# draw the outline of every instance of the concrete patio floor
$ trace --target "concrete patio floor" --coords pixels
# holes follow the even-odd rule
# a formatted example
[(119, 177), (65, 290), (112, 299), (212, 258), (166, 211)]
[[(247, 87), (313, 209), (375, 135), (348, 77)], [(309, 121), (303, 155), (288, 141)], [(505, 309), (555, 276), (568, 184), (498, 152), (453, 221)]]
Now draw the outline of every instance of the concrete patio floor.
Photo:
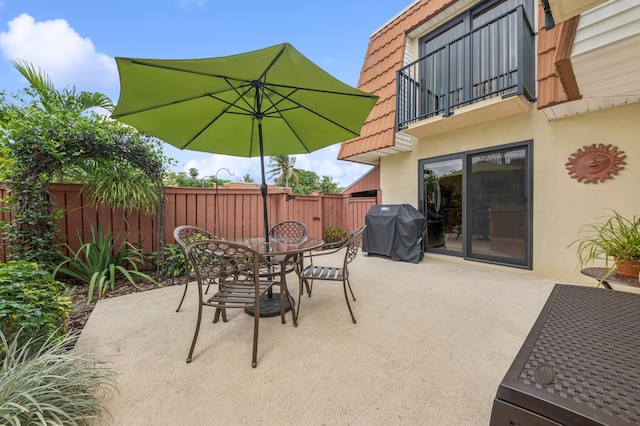
[[(102, 399), (112, 416), (110, 425), (209, 425), (213, 424), (344, 425), (488, 425), (495, 392), (556, 283), (549, 280), (427, 257), (418, 264), (393, 261), (384, 257), (361, 254), (351, 266), (351, 283), (357, 299), (352, 305), (358, 324), (352, 324), (340, 283), (317, 282), (312, 297), (303, 296), (298, 328), (294, 328), (289, 313), (284, 326), (279, 317), (261, 318), (257, 368), (251, 368), (253, 318), (236, 309), (228, 312), (229, 322), (212, 324), (213, 309), (206, 309), (192, 364), (185, 361), (193, 334), (197, 312), (195, 287), (191, 285), (181, 312), (175, 312), (183, 287), (175, 286), (99, 301), (81, 335), (76, 347), (105, 359), (116, 373), (118, 392)], [(295, 275), (289, 277), (289, 288), (297, 298), (297, 281)]]

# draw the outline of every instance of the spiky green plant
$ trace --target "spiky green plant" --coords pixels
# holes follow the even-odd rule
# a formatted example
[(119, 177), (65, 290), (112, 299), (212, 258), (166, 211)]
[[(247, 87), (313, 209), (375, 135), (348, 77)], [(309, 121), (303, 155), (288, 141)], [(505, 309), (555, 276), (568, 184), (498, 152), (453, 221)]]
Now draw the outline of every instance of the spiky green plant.
[(80, 234), (78, 236), (81, 245), (76, 252), (68, 244), (64, 245), (70, 254), (59, 253), (63, 260), (53, 271), (54, 277), (59, 273), (78, 279), (88, 285), (88, 295), (87, 304), (90, 304), (95, 292), (101, 298), (108, 289), (114, 289), (117, 277), (124, 276), (135, 288), (141, 288), (135, 283), (134, 275), (154, 283), (157, 283), (152, 277), (138, 270), (138, 265), (144, 264), (145, 256), (137, 247), (124, 239), (117, 245), (118, 236), (114, 236), (108, 231), (104, 234), (99, 224), (97, 231), (91, 226), (91, 241), (84, 243)]
[(578, 239), (571, 244), (576, 246), (580, 267), (602, 259), (609, 270), (603, 280), (613, 273), (616, 266), (612, 259), (640, 259), (640, 215), (627, 217), (612, 209), (611, 215), (601, 218), (602, 222), (585, 225), (580, 229)]
[(0, 373), (0, 425), (89, 425), (109, 414), (105, 407), (100, 405), (97, 398), (103, 394), (116, 390), (113, 372), (101, 362), (87, 355), (78, 353), (75, 349), (71, 349), (77, 338), (77, 334), (67, 334), (60, 339), (30, 339), (24, 345), (17, 344), (18, 338), (9, 343), (0, 332), (3, 356)]

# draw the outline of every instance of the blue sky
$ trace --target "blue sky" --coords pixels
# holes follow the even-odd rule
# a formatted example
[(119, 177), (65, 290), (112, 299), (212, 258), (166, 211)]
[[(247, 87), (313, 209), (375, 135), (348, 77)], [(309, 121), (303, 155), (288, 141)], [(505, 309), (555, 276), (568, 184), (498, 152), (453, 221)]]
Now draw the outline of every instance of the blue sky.
[[(24, 59), (48, 72), (57, 89), (74, 86), (77, 90), (98, 91), (108, 95), (116, 104), (120, 89), (114, 56), (177, 59), (223, 56), (257, 49), (288, 41), (303, 54), (340, 80), (353, 86), (357, 84), (370, 35), (409, 5), (412, 0), (329, 0), (317, 1), (295, 0), (124, 0), (95, 2), (90, 0), (0, 0), (0, 89), (11, 93), (26, 86), (26, 82), (10, 63), (13, 58)], [(214, 175), (222, 166), (234, 172), (233, 178), (223, 171), (219, 178), (238, 180), (247, 173), (259, 182), (259, 160), (215, 155), (177, 149), (165, 144), (164, 154), (177, 160), (174, 171), (186, 171), (191, 167), (198, 168), (201, 177)], [(369, 170), (370, 166), (336, 160), (339, 144), (308, 154), (296, 156), (296, 167), (332, 177), (340, 186), (347, 186)]]

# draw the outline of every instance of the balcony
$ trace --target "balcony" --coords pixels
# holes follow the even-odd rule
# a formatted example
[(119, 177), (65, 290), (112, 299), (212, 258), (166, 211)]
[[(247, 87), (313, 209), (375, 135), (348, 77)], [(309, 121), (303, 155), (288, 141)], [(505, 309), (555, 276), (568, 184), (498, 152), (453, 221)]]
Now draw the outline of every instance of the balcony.
[[(493, 99), (524, 98), (521, 104), (533, 101), (535, 97), (535, 34), (521, 6), (469, 32), (397, 71), (396, 125), (398, 131), (403, 131), (425, 123), (433, 123), (436, 117), (449, 117), (462, 111), (478, 111), (473, 106), (483, 101), (493, 101), (486, 104), (500, 104)], [(489, 115), (484, 112), (474, 115), (486, 121)]]

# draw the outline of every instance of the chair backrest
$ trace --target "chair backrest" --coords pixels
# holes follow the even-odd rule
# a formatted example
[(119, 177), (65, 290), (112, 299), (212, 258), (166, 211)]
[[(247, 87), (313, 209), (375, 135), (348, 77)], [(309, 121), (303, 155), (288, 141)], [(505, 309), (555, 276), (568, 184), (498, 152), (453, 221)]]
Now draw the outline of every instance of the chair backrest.
[(357, 257), (358, 251), (362, 246), (363, 233), (366, 225), (362, 226), (348, 236), (346, 245), (347, 247), (345, 255), (345, 266), (353, 261)]
[(256, 277), (259, 277), (259, 264), (264, 261), (264, 257), (257, 252), (243, 245), (229, 242), (217, 239), (207, 239), (193, 241), (184, 248), (193, 266), (198, 282), (203, 284), (216, 276), (225, 279), (232, 277), (236, 280), (241, 279), (252, 280)]
[(181, 247), (183, 249), (190, 243), (198, 240), (213, 239), (220, 239), (219, 237), (208, 231), (204, 229), (195, 226), (183, 225), (185, 226), (180, 226), (174, 229), (173, 235), (175, 240)]
[(305, 225), (298, 221), (290, 220), (286, 221), (280, 222), (273, 226), (270, 231), (270, 236), (273, 240), (284, 243), (299, 243), (304, 242), (307, 238), (307, 229)]
[[(187, 245), (196, 241), (205, 240), (219, 240), (219, 238), (212, 233), (204, 229), (195, 226), (183, 225), (185, 226), (180, 226), (174, 229), (174, 238), (180, 247), (181, 250), (184, 257), (186, 268), (186, 274), (189, 278), (192, 268), (194, 268), (185, 249)], [(215, 273), (209, 275), (208, 279), (209, 283), (215, 282), (218, 274), (216, 270)], [(205, 281), (203, 276), (201, 281)]]

